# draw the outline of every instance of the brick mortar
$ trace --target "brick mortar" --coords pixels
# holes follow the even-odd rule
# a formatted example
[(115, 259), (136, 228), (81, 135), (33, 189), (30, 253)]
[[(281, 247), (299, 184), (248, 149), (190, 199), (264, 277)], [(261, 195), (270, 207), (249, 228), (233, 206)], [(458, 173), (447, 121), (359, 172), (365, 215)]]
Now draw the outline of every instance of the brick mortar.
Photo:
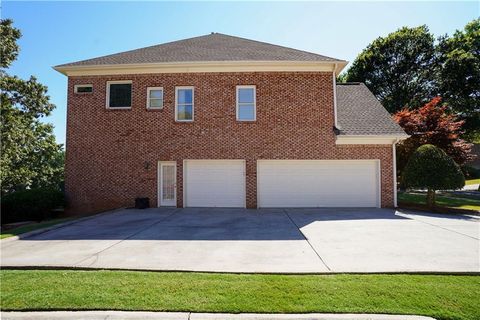
[[(256, 208), (256, 160), (264, 159), (379, 159), (381, 163), (381, 202), (384, 207), (393, 206), (393, 187), (392, 150), (390, 145), (335, 145), (333, 103), (332, 73), (315, 72), (263, 72), (259, 73), (224, 73), (146, 74), (133, 75), (69, 77), (68, 88), (66, 159), (66, 189), (70, 213), (88, 213), (119, 207), (132, 206), (135, 197), (150, 197), (152, 206), (157, 204), (157, 161), (177, 161), (177, 206), (183, 206), (183, 159), (246, 159), (247, 208)], [(235, 109), (236, 85), (257, 85), (257, 121), (252, 123), (237, 122)], [(128, 110), (107, 110), (105, 106), (106, 81), (124, 79), (132, 80), (132, 108)], [(195, 86), (195, 121), (191, 123), (175, 123), (175, 86)], [(164, 87), (164, 109), (154, 111), (146, 110), (147, 87)], [(93, 84), (93, 94), (73, 94), (74, 84)]]

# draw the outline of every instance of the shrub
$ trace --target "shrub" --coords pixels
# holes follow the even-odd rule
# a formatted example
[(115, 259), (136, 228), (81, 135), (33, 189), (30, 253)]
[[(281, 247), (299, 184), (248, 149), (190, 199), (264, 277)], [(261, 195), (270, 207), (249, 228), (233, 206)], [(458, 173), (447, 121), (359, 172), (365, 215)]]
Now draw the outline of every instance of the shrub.
[(463, 172), (465, 177), (468, 179), (476, 179), (480, 178), (480, 169), (477, 169), (471, 166), (463, 166), (462, 169)]
[(451, 157), (450, 157), (441, 149), (432, 145), (427, 144), (418, 148), (409, 159), (402, 176), (402, 182), (405, 187), (427, 189), (427, 203), (429, 207), (433, 207), (435, 203), (435, 190), (460, 189), (465, 185), (465, 178), (460, 168)]
[(58, 190), (50, 188), (38, 188), (10, 193), (2, 197), (1, 202), (1, 216), (2, 224), (7, 223), (23, 221), (39, 221), (56, 217), (56, 215), (52, 210), (64, 205), (64, 196), (62, 192)]

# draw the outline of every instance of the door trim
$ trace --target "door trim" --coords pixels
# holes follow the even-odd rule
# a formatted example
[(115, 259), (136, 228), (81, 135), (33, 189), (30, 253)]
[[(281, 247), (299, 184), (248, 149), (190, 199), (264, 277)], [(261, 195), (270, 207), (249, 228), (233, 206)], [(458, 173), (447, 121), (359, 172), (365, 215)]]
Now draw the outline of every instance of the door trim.
[[(163, 184), (162, 175), (162, 166), (165, 165), (173, 165), (175, 169), (174, 170), (175, 174), (174, 176), (175, 186), (177, 183), (177, 165), (175, 161), (160, 161), (158, 162), (157, 171), (157, 207), (168, 206), (172, 207), (171, 206), (173, 205), (163, 205), (161, 200)], [(174, 201), (175, 203), (173, 206), (177, 207), (177, 187), (175, 187), (175, 191), (174, 193), (175, 197)]]

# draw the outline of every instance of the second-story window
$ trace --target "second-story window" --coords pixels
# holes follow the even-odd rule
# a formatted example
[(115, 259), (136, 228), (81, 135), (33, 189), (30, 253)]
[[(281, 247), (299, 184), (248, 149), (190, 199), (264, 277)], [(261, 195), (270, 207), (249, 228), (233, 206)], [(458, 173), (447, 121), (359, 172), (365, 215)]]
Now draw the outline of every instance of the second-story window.
[(131, 108), (132, 102), (131, 103), (132, 97), (132, 81), (128, 80), (124, 80), (120, 81), (107, 81), (107, 98), (106, 96), (107, 103), (107, 108), (112, 109), (127, 109)]
[(148, 87), (147, 90), (147, 109), (162, 109), (163, 107), (163, 88), (159, 87)]
[(176, 113), (175, 117), (176, 121), (182, 121), (184, 122), (193, 121), (194, 117), (194, 87), (176, 87), (176, 100), (175, 109)]
[(236, 104), (236, 116), (238, 121), (256, 121), (256, 86), (237, 86), (236, 99), (237, 103)]
[(83, 93), (92, 93), (93, 91), (93, 85), (91, 84), (79, 84), (74, 86), (74, 93), (78, 94)]

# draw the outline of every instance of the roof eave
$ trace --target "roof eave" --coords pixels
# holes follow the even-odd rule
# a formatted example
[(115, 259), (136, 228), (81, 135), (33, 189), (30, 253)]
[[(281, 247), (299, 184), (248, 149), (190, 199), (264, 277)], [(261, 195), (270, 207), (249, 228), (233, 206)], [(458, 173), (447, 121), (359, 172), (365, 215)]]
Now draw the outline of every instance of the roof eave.
[(280, 71), (294, 71), (335, 72), (336, 76), (345, 67), (348, 62), (341, 60), (333, 60), (329, 61), (205, 61), (154, 63), (124, 64), (94, 65), (62, 65), (54, 66), (53, 69), (67, 76), (109, 75), (132, 74), (161, 73), (183, 73), (206, 72), (257, 72)]
[(410, 137), (409, 135), (400, 133), (398, 134), (388, 134), (366, 135), (345, 135), (341, 134), (336, 136), (336, 141), (335, 141), (337, 145), (341, 145), (360, 144), (360, 145), (367, 144), (386, 144), (390, 145), (397, 142), (404, 140)]

